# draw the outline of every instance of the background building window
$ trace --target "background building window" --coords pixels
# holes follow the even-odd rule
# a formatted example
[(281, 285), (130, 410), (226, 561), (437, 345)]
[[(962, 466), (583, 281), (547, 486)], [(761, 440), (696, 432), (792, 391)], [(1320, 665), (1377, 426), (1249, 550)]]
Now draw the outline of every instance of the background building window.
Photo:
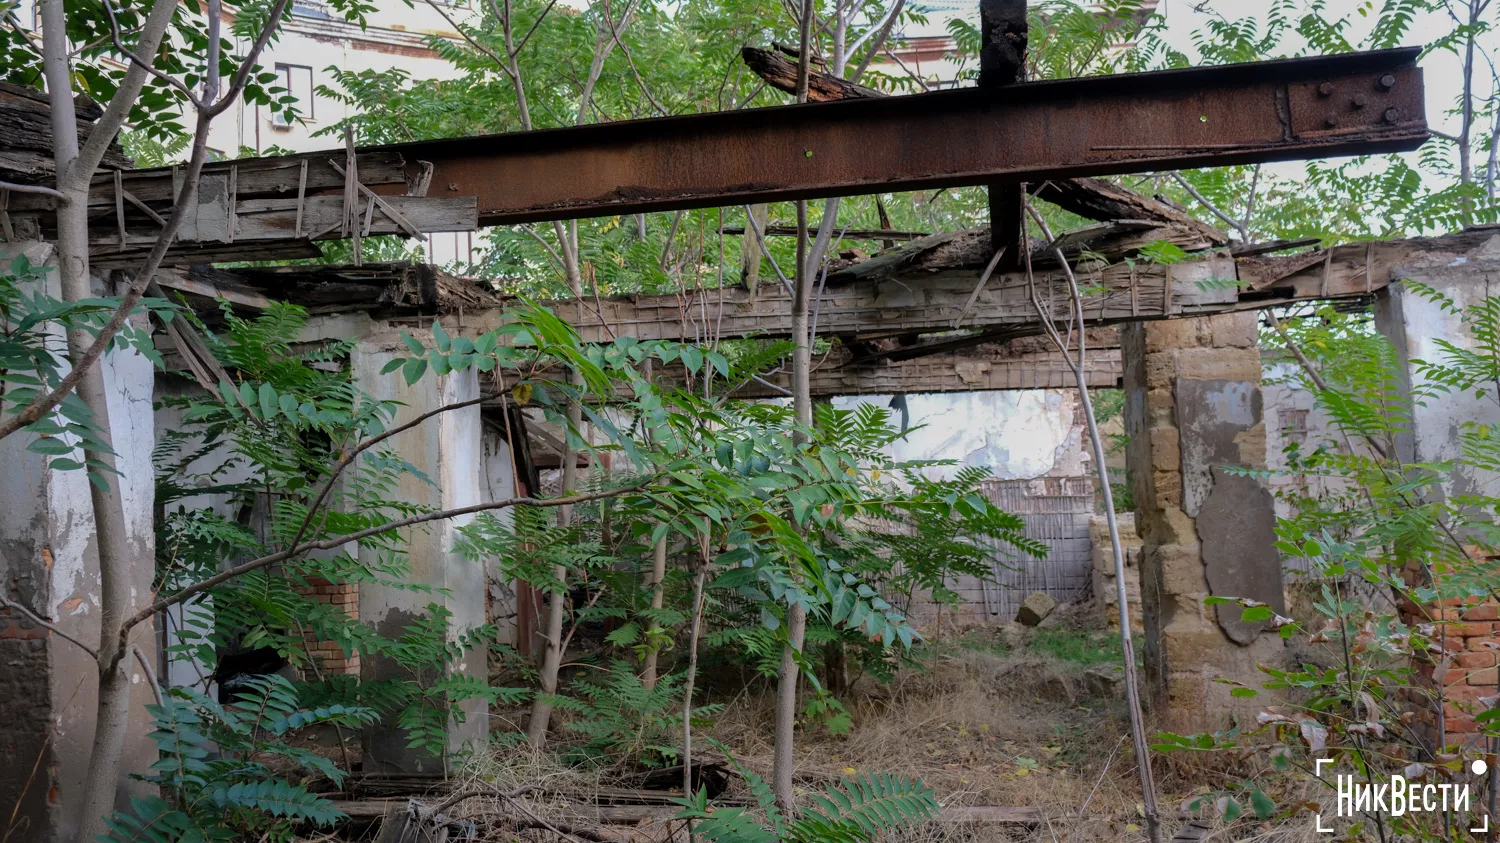
[[(313, 87), (313, 73), (311, 67), (279, 63), (275, 63), (275, 69), (280, 78), (279, 85), (295, 98), (298, 115), (301, 121), (311, 121), (315, 118)], [(275, 111), (272, 117), (273, 126), (288, 127), (293, 123), (283, 112)]]
[(1302, 444), (1306, 441), (1308, 430), (1308, 419), (1309, 411), (1305, 409), (1282, 409), (1278, 414), (1280, 426), (1283, 434), (1289, 442)]

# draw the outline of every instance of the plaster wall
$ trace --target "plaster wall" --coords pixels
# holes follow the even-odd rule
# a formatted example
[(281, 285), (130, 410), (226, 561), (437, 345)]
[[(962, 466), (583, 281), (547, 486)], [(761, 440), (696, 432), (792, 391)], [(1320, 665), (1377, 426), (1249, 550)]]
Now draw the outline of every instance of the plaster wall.
[[(0, 804), (19, 806), (9, 830), (12, 838), (37, 841), (72, 840), (78, 827), (83, 785), (89, 770), (97, 702), (97, 667), (94, 660), (75, 646), (6, 610), (0, 610), (0, 687), (7, 687), (6, 717), (0, 719)], [(26, 450), (35, 437), (22, 432), (0, 440), (0, 572), (8, 598), (24, 604), (83, 642), (99, 641), (101, 587), (89, 482), (83, 472), (49, 470), (41, 456)], [(154, 556), (152, 450), (154, 439), (151, 362), (133, 351), (113, 351), (102, 360), (120, 476), (110, 479), (121, 490), (130, 549), (133, 607), (149, 600)], [(156, 756), (146, 735), (150, 724), (143, 706), (152, 701), (146, 678), (134, 663), (128, 667), (134, 691), (122, 773), (143, 773)], [(43, 243), (0, 244), (0, 258), (8, 263), (17, 253), (25, 253), (34, 265), (50, 264), (53, 249)], [(156, 652), (150, 623), (137, 626), (133, 640), (149, 654)], [(53, 296), (59, 295), (56, 271), (50, 271), (43, 282)], [(142, 787), (122, 778), (121, 797)]]
[[(458, 528), (473, 521), (470, 515), (411, 528), (408, 533), (409, 580), (444, 590), (438, 593), (415, 592), (376, 584), (362, 584), (359, 603), (360, 617), (385, 636), (397, 636), (405, 626), (427, 613), (429, 604), (441, 604), (452, 613), (448, 634), (451, 641), (486, 622), (486, 578), (484, 562), (468, 559), (452, 550)], [(405, 474), (396, 492), (404, 500), (441, 510), (469, 506), (484, 500), (482, 428), (479, 405), (446, 412), (390, 439), (390, 446), (426, 477)], [(425, 378), (412, 385), (399, 376), (379, 374), (390, 359), (408, 354), (363, 345), (351, 354), (355, 383), (374, 398), (399, 403), (393, 427), (440, 406), (477, 398), (479, 391), (476, 371)], [(387, 724), (366, 731), (365, 770), (400, 774), (444, 771), (447, 761), (408, 747), (406, 731)], [(481, 699), (463, 703), (464, 720), (450, 724), (449, 745), (452, 750), (483, 742), (487, 734), (487, 711)], [(468, 675), (487, 678), (485, 649), (472, 647), (454, 669)], [(381, 657), (363, 660), (363, 676), (367, 679), (408, 674)], [(359, 550), (361, 560), (377, 551), (363, 545)], [(424, 681), (438, 678), (436, 669)]]
[[(1086, 435), (1074, 392), (1059, 390), (1012, 390), (1008, 391), (905, 395), (908, 430), (907, 436), (887, 449), (896, 460), (954, 460), (956, 466), (934, 466), (922, 470), (928, 477), (949, 477), (959, 466), (986, 466), (1000, 480), (1027, 479), (1046, 476), (1083, 476), (1091, 470)], [(891, 408), (894, 396), (872, 395), (833, 398), (834, 406), (848, 410), (862, 404)], [(891, 422), (899, 426), (904, 422), (899, 408), (892, 408)]]

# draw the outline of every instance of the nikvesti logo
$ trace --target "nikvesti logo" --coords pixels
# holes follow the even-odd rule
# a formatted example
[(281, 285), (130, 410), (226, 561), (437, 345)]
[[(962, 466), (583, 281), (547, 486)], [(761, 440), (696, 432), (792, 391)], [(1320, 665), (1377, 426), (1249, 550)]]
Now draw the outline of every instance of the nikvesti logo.
[[(1336, 794), (1335, 817), (1344, 818), (1373, 814), (1396, 817), (1425, 813), (1448, 814), (1465, 819), (1465, 825), (1480, 825), (1467, 829), (1472, 833), (1488, 833), (1490, 818), (1487, 814), (1470, 822), (1466, 821), (1474, 801), (1469, 783), (1433, 782), (1421, 778), (1392, 775), (1386, 780), (1357, 780), (1353, 774), (1335, 774), (1333, 778)], [(1469, 769), (1478, 777), (1489, 771), (1485, 760), (1473, 760)], [(1322, 833), (1335, 833), (1336, 829), (1325, 827), (1324, 814), (1315, 815), (1316, 831)], [(1324, 766), (1334, 760), (1324, 758), (1315, 760), (1315, 774), (1326, 780)]]

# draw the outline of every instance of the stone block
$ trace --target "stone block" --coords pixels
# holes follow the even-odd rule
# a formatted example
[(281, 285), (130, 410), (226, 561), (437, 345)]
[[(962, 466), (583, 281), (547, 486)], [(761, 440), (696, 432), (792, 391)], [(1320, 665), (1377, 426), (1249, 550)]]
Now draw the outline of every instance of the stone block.
[(1462, 619), (1468, 621), (1492, 621), (1500, 620), (1500, 607), (1493, 603), (1485, 603), (1466, 610), (1462, 615)]
[(1203, 340), (1204, 319), (1171, 319), (1144, 323), (1145, 343), (1145, 351), (1149, 354), (1181, 348), (1189, 348), (1199, 346)]
[(1160, 546), (1152, 550), (1152, 562), (1160, 568), (1162, 576), (1162, 586), (1165, 593), (1182, 595), (1210, 593), (1205, 575), (1201, 553), (1201, 546), (1196, 544), (1175, 544)]
[(1262, 421), (1236, 435), (1235, 442), (1238, 448), (1240, 464), (1254, 469), (1265, 469), (1267, 465), (1267, 445), (1265, 423)]
[(1051, 614), (1057, 605), (1055, 599), (1042, 592), (1032, 592), (1022, 603), (1018, 609), (1015, 620), (1024, 626), (1033, 627), (1037, 626)]
[(1472, 651), (1458, 654), (1455, 661), (1462, 667), (1471, 669), (1495, 667), (1497, 663), (1496, 653), (1492, 651)]
[(1168, 386), (1149, 388), (1146, 394), (1145, 407), (1147, 412), (1146, 421), (1148, 427), (1169, 426), (1174, 425), (1175, 397), (1174, 391)]
[(1258, 322), (1254, 313), (1232, 313), (1211, 316), (1206, 319), (1211, 345), (1217, 347), (1258, 348)]
[(1180, 358), (1186, 356), (1187, 352), (1164, 352), (1156, 354), (1149, 355), (1144, 362), (1145, 384), (1149, 390), (1170, 389), (1180, 370)]
[(1496, 695), (1500, 690), (1495, 687), (1496, 683), (1492, 682), (1485, 686), (1468, 684), (1458, 685), (1453, 685), (1445, 688), (1444, 692), (1446, 699), (1456, 702), (1462, 702), (1470, 704), (1477, 704), (1481, 697), (1488, 697)]
[(1500, 670), (1495, 667), (1483, 668), (1468, 669), (1467, 684), (1473, 686), (1484, 686), (1490, 689), (1490, 693), (1495, 694), (1500, 692)]
[(1124, 666), (1120, 664), (1107, 663), (1093, 666), (1086, 670), (1083, 677), (1084, 688), (1090, 696), (1107, 699), (1124, 699), (1126, 681)]
[(1204, 669), (1224, 661), (1225, 651), (1237, 649), (1217, 626), (1195, 625), (1188, 628), (1170, 628), (1163, 630), (1162, 637), (1168, 661), (1174, 672)]
[(1181, 458), (1179, 438), (1179, 431), (1172, 427), (1160, 427), (1149, 430), (1148, 434), (1153, 468), (1159, 471), (1179, 471), (1181, 466)]
[[(1259, 353), (1249, 349), (1227, 348), (1202, 348), (1181, 352), (1176, 356), (1175, 377), (1192, 379), (1260, 382), (1262, 365)], [(1150, 376), (1150, 368), (1148, 360), (1148, 383)]]

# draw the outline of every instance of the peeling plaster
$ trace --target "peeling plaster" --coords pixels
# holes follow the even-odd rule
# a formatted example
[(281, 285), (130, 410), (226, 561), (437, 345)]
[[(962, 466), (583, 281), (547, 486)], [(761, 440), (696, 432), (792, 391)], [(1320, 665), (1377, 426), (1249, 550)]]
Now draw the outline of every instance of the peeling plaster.
[[(896, 460), (955, 460), (957, 465), (925, 468), (922, 473), (934, 478), (951, 476), (958, 466), (987, 466), (998, 479), (1022, 479), (1043, 476), (1080, 476), (1090, 471), (1080, 418), (1073, 393), (1059, 390), (1013, 390), (986, 392), (906, 395), (911, 425), (906, 437), (886, 449)], [(884, 408), (890, 406), (892, 395), (833, 398), (834, 406), (847, 410), (865, 403)], [(899, 425), (901, 415), (894, 413), (892, 421)]]

